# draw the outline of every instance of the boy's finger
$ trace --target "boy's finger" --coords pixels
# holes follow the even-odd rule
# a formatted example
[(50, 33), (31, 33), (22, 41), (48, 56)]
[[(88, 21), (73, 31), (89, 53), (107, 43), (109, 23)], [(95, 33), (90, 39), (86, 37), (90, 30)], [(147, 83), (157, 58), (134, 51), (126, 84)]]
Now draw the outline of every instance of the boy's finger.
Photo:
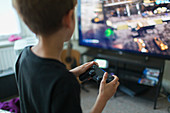
[(116, 87), (118, 87), (120, 83), (118, 80), (116, 83)]
[(92, 61), (93, 62), (88, 62), (88, 63), (84, 65), (85, 70), (89, 69), (91, 67), (93, 66), (91, 65), (95, 65), (93, 64), (98, 65), (96, 62)]
[(91, 65), (95, 65), (99, 66), (97, 62), (93, 61), (92, 61), (88, 64)]
[(117, 84), (117, 83), (119, 79), (116, 75), (113, 75), (114, 78), (111, 82), (111, 84)]
[(92, 62), (88, 62), (88, 63), (84, 65), (85, 70), (89, 69), (94, 63)]
[(97, 62), (93, 61), (94, 64), (98, 66), (99, 66)]
[(106, 71), (103, 76), (102, 83), (106, 83), (107, 78), (108, 74)]

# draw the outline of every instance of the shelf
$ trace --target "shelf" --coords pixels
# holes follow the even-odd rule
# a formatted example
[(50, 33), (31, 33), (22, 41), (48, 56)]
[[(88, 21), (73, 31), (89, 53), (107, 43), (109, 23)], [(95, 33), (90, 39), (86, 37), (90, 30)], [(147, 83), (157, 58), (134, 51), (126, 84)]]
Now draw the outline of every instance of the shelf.
[[(135, 53), (131, 54), (132, 53), (126, 53), (113, 51), (96, 49), (91, 49), (83, 54), (82, 53), (82, 57), (85, 56), (89, 56), (95, 58), (100, 58), (105, 59), (109, 61), (109, 66), (113, 72), (113, 73), (118, 75), (119, 79), (121, 85), (119, 89), (123, 92), (131, 96), (136, 96), (134, 95), (142, 94), (142, 92), (147, 92), (148, 97), (152, 99), (150, 100), (154, 100), (154, 107), (152, 108), (156, 109), (157, 99), (159, 95), (162, 82), (164, 68), (165, 60), (163, 59), (152, 56), (147, 56)], [(140, 84), (139, 80), (143, 77), (143, 72), (145, 68), (149, 68), (158, 69), (160, 72), (157, 84), (153, 85), (145, 84), (147, 83), (146, 81), (144, 86), (144, 84)], [(108, 69), (107, 71), (109, 72), (110, 70)]]

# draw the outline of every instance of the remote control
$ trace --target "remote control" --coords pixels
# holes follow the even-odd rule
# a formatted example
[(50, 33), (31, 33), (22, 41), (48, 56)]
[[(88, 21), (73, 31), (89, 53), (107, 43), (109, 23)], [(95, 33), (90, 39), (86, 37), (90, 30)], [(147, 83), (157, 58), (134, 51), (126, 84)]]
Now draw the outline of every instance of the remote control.
[[(101, 69), (96, 65), (94, 65), (91, 67), (84, 73), (79, 76), (80, 81), (85, 81), (89, 79), (90, 78), (91, 78), (97, 82), (97, 83), (101, 83), (100, 82), (102, 79), (105, 72), (105, 71)], [(109, 73), (106, 81), (108, 83), (114, 79), (115, 78), (111, 75)]]

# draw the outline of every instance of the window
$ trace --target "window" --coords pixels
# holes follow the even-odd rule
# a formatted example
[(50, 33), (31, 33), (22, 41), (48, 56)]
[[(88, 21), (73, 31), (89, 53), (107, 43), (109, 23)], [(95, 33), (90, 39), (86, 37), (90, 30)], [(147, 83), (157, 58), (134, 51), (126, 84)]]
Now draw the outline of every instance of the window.
[(12, 5), (12, 0), (0, 0), (0, 38), (1, 40), (4, 36), (8, 36), (14, 34), (20, 34), (21, 31), (20, 26), (19, 19), (17, 14), (15, 10)]

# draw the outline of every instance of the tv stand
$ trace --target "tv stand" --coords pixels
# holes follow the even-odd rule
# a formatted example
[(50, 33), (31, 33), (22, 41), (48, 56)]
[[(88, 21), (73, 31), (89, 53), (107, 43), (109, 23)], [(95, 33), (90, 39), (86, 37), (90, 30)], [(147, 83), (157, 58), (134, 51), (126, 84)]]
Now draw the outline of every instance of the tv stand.
[(145, 62), (149, 61), (149, 56), (145, 56)]
[[(150, 94), (150, 96), (151, 96), (153, 101), (154, 101), (154, 107), (152, 108), (156, 109), (157, 101), (158, 95), (159, 97), (160, 90), (162, 83), (163, 74), (165, 61), (166, 60), (150, 56), (146, 56), (139, 54), (135, 53), (133, 54), (121, 52), (117, 52), (106, 50), (91, 49), (86, 52), (82, 54), (81, 59), (82, 63), (84, 63), (84, 56), (87, 56), (92, 58), (92, 59), (96, 58), (100, 58), (105, 59), (109, 61), (109, 65), (112, 69), (113, 68), (115, 74), (119, 77), (121, 85), (123, 85), (124, 86), (120, 86), (120, 90), (125, 91), (127, 91), (127, 95), (130, 91), (129, 88), (126, 87), (128, 80), (128, 84), (130, 83), (134, 83), (140, 86), (142, 84), (138, 84), (135, 80), (137, 81), (139, 75), (142, 76), (143, 74), (143, 70), (146, 68), (150, 68), (157, 69), (161, 72), (160, 73), (157, 85), (153, 86), (154, 87), (143, 85), (151, 89), (155, 89), (151, 92), (154, 92), (154, 96)], [(135, 94), (136, 93), (131, 93), (131, 96), (134, 96)], [(151, 97), (147, 97), (145, 97), (149, 99)]]

